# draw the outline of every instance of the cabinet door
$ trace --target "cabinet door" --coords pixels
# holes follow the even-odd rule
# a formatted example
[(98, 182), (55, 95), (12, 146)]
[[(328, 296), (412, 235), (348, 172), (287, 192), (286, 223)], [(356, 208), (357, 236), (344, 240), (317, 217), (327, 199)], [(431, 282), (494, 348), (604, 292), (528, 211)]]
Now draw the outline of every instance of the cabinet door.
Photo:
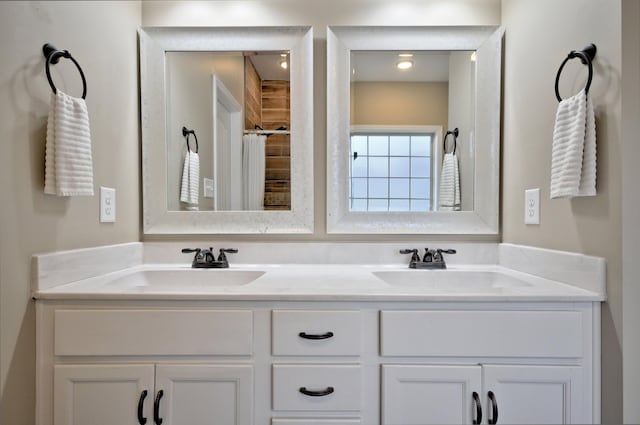
[(154, 365), (56, 365), (54, 369), (54, 425), (136, 425), (140, 423), (138, 419), (139, 415), (138, 408), (143, 391), (147, 391), (140, 414), (141, 418), (148, 418), (147, 423), (151, 423), (152, 417)]
[(586, 409), (583, 393), (582, 371), (580, 367), (558, 366), (525, 366), (519, 365), (505, 366), (485, 365), (483, 369), (483, 401), (487, 419), (494, 419), (492, 412), (494, 404), (488, 400), (488, 392), (492, 391), (496, 400), (498, 417), (498, 423), (519, 424), (554, 424), (591, 423), (590, 409)]
[(471, 424), (475, 417), (475, 404), (472, 397), (473, 391), (480, 395), (481, 387), (481, 366), (435, 366), (413, 365), (382, 365), (382, 425), (415, 425), (438, 424)]
[(159, 404), (159, 415), (163, 420), (163, 425), (251, 425), (253, 421), (253, 368), (249, 365), (156, 365), (156, 396), (161, 389), (163, 394)]

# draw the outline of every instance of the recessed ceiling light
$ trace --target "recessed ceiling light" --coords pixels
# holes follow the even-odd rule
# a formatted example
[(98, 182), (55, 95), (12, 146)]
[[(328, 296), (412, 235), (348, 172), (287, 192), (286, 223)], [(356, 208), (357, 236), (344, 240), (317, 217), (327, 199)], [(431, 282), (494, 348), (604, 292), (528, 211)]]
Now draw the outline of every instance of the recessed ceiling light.
[(412, 68), (414, 64), (413, 58), (413, 54), (411, 53), (402, 53), (398, 54), (399, 59), (396, 63), (396, 67), (400, 70), (406, 70)]
[(288, 69), (287, 54), (283, 53), (280, 56), (283, 58), (279, 62), (280, 67), (285, 70)]
[(412, 68), (413, 64), (413, 60), (405, 59), (400, 59), (396, 64), (397, 68), (401, 70), (406, 70)]

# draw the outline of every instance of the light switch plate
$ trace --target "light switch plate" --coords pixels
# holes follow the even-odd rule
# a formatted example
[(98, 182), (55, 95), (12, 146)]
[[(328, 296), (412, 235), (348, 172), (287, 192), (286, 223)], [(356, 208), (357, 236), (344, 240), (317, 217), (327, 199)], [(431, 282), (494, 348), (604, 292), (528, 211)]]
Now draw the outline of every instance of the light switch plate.
[(524, 224), (540, 224), (540, 188), (525, 190), (525, 211)]
[(104, 223), (107, 222), (111, 223), (116, 221), (116, 192), (114, 188), (100, 187), (100, 222)]
[(206, 198), (213, 198), (214, 196), (214, 180), (209, 178), (204, 177), (203, 180), (203, 196)]

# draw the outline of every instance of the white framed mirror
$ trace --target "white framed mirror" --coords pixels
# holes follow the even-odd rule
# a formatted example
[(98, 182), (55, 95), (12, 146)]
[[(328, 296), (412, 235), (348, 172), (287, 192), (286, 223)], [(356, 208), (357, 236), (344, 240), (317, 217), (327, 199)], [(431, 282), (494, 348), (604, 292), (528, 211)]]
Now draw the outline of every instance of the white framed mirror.
[(376, 234), (497, 234), (499, 230), (499, 187), (501, 71), (503, 28), (493, 26), (435, 27), (350, 27), (334, 26), (327, 29), (327, 233)]
[(147, 28), (139, 29), (140, 58), (143, 176), (143, 225), (145, 234), (208, 234), (313, 233), (313, 36), (311, 27)]

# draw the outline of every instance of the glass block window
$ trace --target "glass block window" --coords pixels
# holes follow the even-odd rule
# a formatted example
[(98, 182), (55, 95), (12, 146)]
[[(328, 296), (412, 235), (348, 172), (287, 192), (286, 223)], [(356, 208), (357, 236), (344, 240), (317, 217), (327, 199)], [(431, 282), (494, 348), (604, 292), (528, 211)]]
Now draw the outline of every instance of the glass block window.
[(350, 142), (350, 207), (351, 211), (402, 211), (423, 212), (432, 210), (432, 143), (435, 138), (433, 134), (395, 134), (373, 133), (353, 133)]

